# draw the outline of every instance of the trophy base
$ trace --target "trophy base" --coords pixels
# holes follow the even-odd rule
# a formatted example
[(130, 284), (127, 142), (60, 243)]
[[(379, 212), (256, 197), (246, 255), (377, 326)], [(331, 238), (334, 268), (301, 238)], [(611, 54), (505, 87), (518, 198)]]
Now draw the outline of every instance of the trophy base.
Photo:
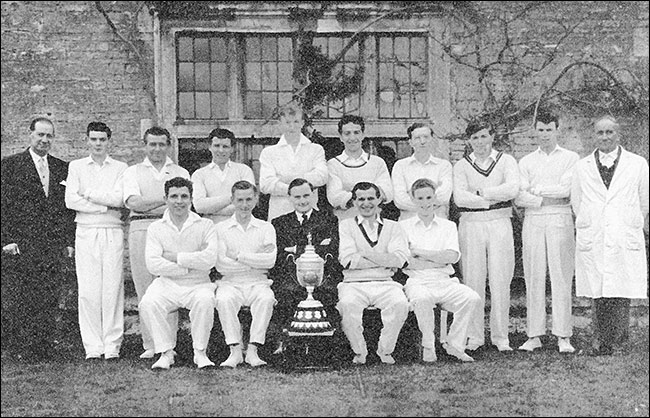
[(283, 371), (288, 372), (301, 372), (330, 371), (340, 369), (340, 364), (335, 360), (336, 356), (336, 347), (333, 346), (332, 338), (328, 335), (301, 335), (293, 336), (290, 332), (286, 332), (289, 338), (285, 338), (286, 347), (282, 355), (282, 360), (280, 365)]
[(312, 299), (308, 299), (300, 302), (293, 317), (287, 334), (292, 337), (297, 336), (333, 336), (334, 330), (327, 317), (327, 314), (321, 302)]

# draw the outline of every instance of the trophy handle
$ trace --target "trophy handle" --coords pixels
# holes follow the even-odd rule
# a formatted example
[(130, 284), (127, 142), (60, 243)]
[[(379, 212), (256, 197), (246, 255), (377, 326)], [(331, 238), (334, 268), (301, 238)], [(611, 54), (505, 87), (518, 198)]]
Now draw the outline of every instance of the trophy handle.
[(291, 253), (287, 255), (286, 260), (289, 261), (289, 260), (295, 264), (295, 255)]

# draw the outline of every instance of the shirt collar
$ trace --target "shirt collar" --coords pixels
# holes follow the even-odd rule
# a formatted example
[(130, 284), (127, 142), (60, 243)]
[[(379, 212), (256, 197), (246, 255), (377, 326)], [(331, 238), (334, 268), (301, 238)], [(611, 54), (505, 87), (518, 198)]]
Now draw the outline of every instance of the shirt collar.
[[(302, 222), (302, 218), (303, 214), (298, 212), (299, 211), (294, 211), (295, 214), (299, 222)], [(313, 213), (314, 209), (312, 208), (306, 213), (307, 217), (307, 219), (310, 219)]]
[[(440, 163), (441, 161), (442, 160), (430, 154), (428, 159), (423, 163), (424, 165), (428, 164), (432, 164), (436, 165)], [(414, 154), (407, 158), (410, 158), (409, 163), (414, 164), (412, 163), (417, 163), (422, 164), (416, 158)]]
[[(197, 214), (191, 211), (190, 211), (187, 219), (183, 226), (183, 229), (188, 225), (192, 224), (201, 220), (202, 218)], [(176, 228), (176, 226), (172, 220), (169, 211), (169, 209), (165, 209), (165, 210), (162, 217), (163, 222), (164, 222)]]
[[(218, 170), (221, 170), (219, 166), (213, 161), (209, 163), (207, 167), (210, 169), (214, 169), (216, 167), (220, 169)], [(232, 161), (228, 160), (225, 165), (223, 171), (231, 167), (231, 162)]]
[[(242, 229), (241, 224), (237, 221), (236, 214), (234, 214), (229, 218), (221, 222), (229, 229), (235, 227)], [(247, 227), (261, 228), (265, 222), (252, 216), (251, 215), (251, 219)]]
[[(109, 164), (109, 165), (113, 164), (116, 160), (112, 159), (109, 154), (106, 158), (103, 164)], [(86, 157), (87, 159), (86, 163), (89, 165), (92, 164), (96, 164), (92, 157), (92, 156), (88, 155), (90, 156)]]
[(424, 221), (416, 214), (415, 218), (416, 218), (415, 222), (414, 223), (415, 225), (419, 224), (426, 228), (429, 228), (433, 226), (434, 225), (438, 225), (439, 223), (437, 219), (438, 217), (434, 214), (431, 224), (427, 225), (425, 225)]
[[(499, 152), (497, 150), (493, 149), (492, 150), (488, 158), (490, 158), (494, 161), (496, 161), (496, 158)], [(476, 157), (474, 152), (472, 152), (469, 156), (472, 163), (476, 163)]]
[(42, 157), (34, 152), (31, 148), (30, 146), (28, 149), (31, 156), (35, 164), (36, 164), (42, 159), (44, 159), (46, 164), (47, 164), (48, 160), (47, 156), (49, 155), (47, 154)]
[(545, 154), (547, 153), (540, 148), (542, 147), (538, 147), (537, 150), (538, 153), (546, 155), (550, 155), (557, 152), (561, 152), (563, 150), (557, 143), (556, 145), (553, 149), (549, 154)]
[[(312, 142), (305, 136), (301, 133), (300, 135), (300, 139), (298, 143), (299, 145), (308, 144)], [(288, 146), (289, 145), (286, 140), (284, 133), (280, 138), (277, 144), (278, 145), (284, 146)]]
[[(368, 223), (367, 222), (361, 215), (356, 215), (355, 218), (357, 224), (361, 224), (364, 222)], [(375, 215), (375, 219), (378, 223), (383, 225), (383, 218), (377, 214)]]
[(357, 158), (350, 156), (344, 151), (338, 156), (339, 161), (345, 162), (349, 160), (357, 161), (360, 160), (367, 163), (369, 159), (369, 154), (364, 151), (362, 151), (361, 155)]
[(600, 160), (607, 159), (614, 160), (617, 158), (619, 150), (619, 149), (618, 145), (612, 152), (608, 153), (603, 153), (602, 151), (598, 150), (598, 155)]
[[(142, 164), (148, 167), (155, 168), (155, 167), (148, 157), (145, 157)], [(174, 164), (172, 159), (168, 156), (167, 155), (164, 165), (164, 167)]]

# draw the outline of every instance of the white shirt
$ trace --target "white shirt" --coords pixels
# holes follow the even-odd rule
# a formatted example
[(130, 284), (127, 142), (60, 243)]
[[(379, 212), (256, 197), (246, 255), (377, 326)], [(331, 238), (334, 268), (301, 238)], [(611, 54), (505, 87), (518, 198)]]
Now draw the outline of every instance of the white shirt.
[(367, 163), (369, 159), (369, 154), (362, 151), (359, 157), (353, 157), (348, 154), (345, 151), (336, 157), (341, 163), (347, 166), (352, 167), (358, 167), (363, 165)]
[(311, 217), (313, 210), (314, 209), (310, 209), (308, 212), (304, 213), (304, 214), (297, 211), (295, 211), (296, 216), (300, 224), (301, 223), (302, 225), (303, 219), (303, 215), (306, 215), (306, 219), (304, 220), (309, 220), (310, 216)]
[[(453, 250), (459, 254), (456, 263), (460, 258), (460, 253), (457, 229), (454, 222), (435, 216), (432, 221), (427, 227), (418, 215), (416, 216), (399, 222), (407, 237), (409, 249), (416, 248), (431, 251)], [(454, 267), (448, 263), (445, 267), (439, 268), (419, 270), (411, 269), (408, 266), (404, 271), (409, 277), (426, 278), (436, 277), (437, 278), (445, 278), (454, 274)]]
[(598, 154), (600, 163), (604, 166), (608, 168), (610, 168), (614, 163), (617, 157), (618, 157), (619, 147), (617, 146), (612, 152), (608, 153), (603, 153), (602, 151), (598, 150)]
[[(401, 215), (400, 219), (406, 219), (415, 215), (417, 211), (416, 207), (412, 202), (410, 195), (410, 188), (415, 181), (421, 178), (427, 178), (431, 180), (435, 183), (439, 183), (435, 194), (438, 201), (443, 205), (448, 205), (452, 193), (453, 181), (453, 175), (452, 166), (449, 161), (432, 156), (424, 163), (419, 162), (413, 155), (399, 160), (394, 164), (392, 172), (392, 181), (395, 205), (401, 210)], [(446, 213), (446, 207), (440, 211)]]
[(47, 154), (42, 157), (34, 152), (30, 146), (29, 151), (31, 156), (33, 160), (46, 195), (48, 194), (49, 184), (49, 176), (50, 176), (48, 163)]
[(286, 213), (290, 212), (294, 209), (288, 197), (288, 187), (290, 182), (296, 178), (303, 178), (310, 182), (315, 188), (325, 185), (328, 179), (328, 170), (325, 159), (324, 149), (319, 145), (312, 142), (301, 134), (299, 142), (295, 150), (292, 146), (288, 144), (284, 136), (281, 137), (277, 144), (262, 149), (259, 159), (260, 163), (260, 189), (262, 193), (271, 194), (269, 205), (268, 219), (271, 220)]
[(355, 218), (357, 223), (363, 227), (365, 231), (368, 238), (373, 241), (377, 241), (379, 237), (379, 227), (380, 223), (383, 227), (383, 220), (379, 215), (375, 215), (374, 223), (361, 216), (357, 215)]

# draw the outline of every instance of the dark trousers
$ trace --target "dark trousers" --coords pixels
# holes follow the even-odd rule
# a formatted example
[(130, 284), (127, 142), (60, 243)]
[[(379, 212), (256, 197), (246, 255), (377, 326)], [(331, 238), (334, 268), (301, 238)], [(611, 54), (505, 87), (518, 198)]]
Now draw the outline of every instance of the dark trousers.
[(592, 303), (594, 331), (594, 343), (597, 348), (612, 350), (611, 349), (628, 341), (629, 333), (630, 299), (626, 298), (595, 298)]

